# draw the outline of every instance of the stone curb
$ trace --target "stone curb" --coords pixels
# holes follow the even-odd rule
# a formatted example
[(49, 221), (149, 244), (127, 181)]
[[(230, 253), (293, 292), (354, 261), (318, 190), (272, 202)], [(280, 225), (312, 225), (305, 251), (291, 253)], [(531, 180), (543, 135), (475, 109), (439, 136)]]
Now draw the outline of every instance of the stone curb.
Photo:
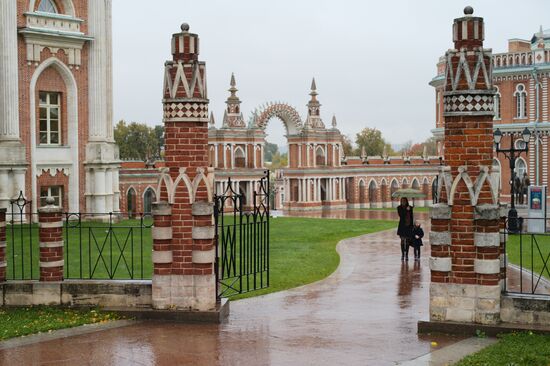
[(139, 321), (133, 320), (116, 320), (102, 323), (91, 324), (70, 328), (55, 330), (50, 333), (43, 333), (10, 339), (0, 342), (0, 350), (3, 350), (20, 347), (42, 342), (81, 335), (92, 333), (100, 331), (133, 325), (139, 323)]

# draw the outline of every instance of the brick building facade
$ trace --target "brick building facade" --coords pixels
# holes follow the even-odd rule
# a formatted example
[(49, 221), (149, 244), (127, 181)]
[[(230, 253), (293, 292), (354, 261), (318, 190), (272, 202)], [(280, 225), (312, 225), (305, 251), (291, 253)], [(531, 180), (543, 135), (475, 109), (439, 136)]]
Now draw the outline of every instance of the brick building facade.
[(113, 140), (112, 102), (111, 1), (63, 0), (3, 0), (0, 4), (0, 51), (4, 57), (0, 69), (0, 153), (3, 157), (0, 163), (0, 207), (8, 207), (10, 199), (18, 196), (20, 191), (33, 202), (33, 211), (43, 205), (47, 196), (54, 197), (55, 203), (67, 211), (104, 213), (119, 210), (118, 149)]
[[(548, 169), (550, 165), (548, 150), (550, 127), (549, 111), (550, 97), (549, 89), (550, 67), (550, 30), (541, 29), (528, 40), (518, 39), (510, 39), (508, 45), (508, 52), (492, 54), (491, 65), (493, 72), (492, 81), (496, 91), (494, 102), (495, 106), (494, 129), (500, 128), (504, 136), (501, 143), (504, 148), (510, 146), (510, 135), (520, 135), (524, 128), (528, 127), (532, 133), (528, 154), (522, 154), (521, 158), (516, 162), (516, 174), (521, 177), (526, 172), (530, 179), (531, 184), (548, 185)], [(439, 154), (444, 155), (444, 147), (443, 143), (445, 103), (443, 97), (444, 80), (447, 61), (445, 57), (441, 57), (437, 66), (437, 76), (429, 83), (435, 88), (436, 96), (436, 127), (432, 132), (439, 141)], [(495, 153), (493, 164), (501, 166), (502, 182), (502, 197), (505, 201), (510, 199), (510, 171), (507, 160), (501, 155), (497, 157)], [(524, 143), (516, 140), (516, 144)]]

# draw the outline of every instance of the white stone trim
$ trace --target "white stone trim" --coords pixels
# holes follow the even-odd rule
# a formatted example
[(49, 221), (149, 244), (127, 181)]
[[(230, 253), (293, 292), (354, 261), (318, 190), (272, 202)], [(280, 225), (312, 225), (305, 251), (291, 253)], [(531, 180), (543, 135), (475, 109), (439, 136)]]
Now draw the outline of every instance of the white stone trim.
[(0, 263), (0, 268), (4, 268), (7, 267), (7, 262), (5, 261), (1, 262)]
[(500, 262), (500, 265), (501, 269), (506, 267), (507, 258), (506, 254), (501, 254), (499, 258)]
[(475, 259), (474, 262), (474, 269), (476, 273), (481, 274), (496, 274), (500, 273), (500, 259), (486, 260), (479, 259)]
[(475, 232), (474, 235), (474, 243), (476, 247), (499, 247), (500, 245), (500, 233), (496, 232), (491, 233)]
[(192, 229), (192, 239), (200, 240), (204, 240), (213, 239), (215, 235), (215, 233), (214, 226), (206, 226), (200, 227), (194, 226)]
[(153, 249), (152, 256), (152, 262), (154, 263), (161, 264), (172, 263), (173, 261), (173, 254), (171, 250), (167, 251), (154, 251)]
[(452, 268), (452, 259), (449, 257), (430, 257), (429, 261), (430, 269), (431, 271), (446, 272), (450, 272)]
[(6, 221), (0, 221), (0, 228), (5, 227), (6, 227)]
[(6, 248), (7, 246), (7, 245), (6, 241), (0, 241), (0, 248)]
[(155, 240), (168, 240), (172, 239), (172, 228), (171, 226), (167, 227), (155, 227), (155, 225), (152, 229), (152, 239)]
[(63, 241), (49, 242), (40, 242), (39, 245), (40, 248), (56, 248), (63, 247), (64, 245), (64, 241), (62, 240)]
[(215, 250), (213, 247), (211, 250), (207, 251), (194, 250), (192, 253), (192, 262), (198, 264), (207, 264), (214, 263), (215, 261)]
[(199, 201), (197, 201), (193, 203), (192, 208), (192, 215), (197, 216), (207, 216), (212, 215), (214, 210), (214, 206), (213, 202)]
[(63, 267), (64, 265), (64, 260), (58, 260), (60, 261), (48, 262), (40, 262), (39, 265), (42, 268), (48, 268)]
[(172, 208), (170, 204), (166, 202), (162, 202), (160, 203), (153, 203), (152, 211), (152, 215), (155, 216), (167, 216), (171, 215), (172, 211)]
[(39, 228), (59, 228), (63, 227), (63, 221), (56, 221), (54, 222), (39, 222), (38, 225)]
[(440, 232), (430, 231), (429, 236), (429, 241), (431, 245), (451, 245), (451, 233), (447, 231), (443, 232)]

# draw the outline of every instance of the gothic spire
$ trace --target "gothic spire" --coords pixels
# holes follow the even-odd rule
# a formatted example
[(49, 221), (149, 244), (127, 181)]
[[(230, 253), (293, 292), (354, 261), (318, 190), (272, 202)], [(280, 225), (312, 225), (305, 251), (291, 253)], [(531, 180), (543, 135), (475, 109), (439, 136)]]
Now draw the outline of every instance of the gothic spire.
[(312, 80), (310, 94), (311, 98), (307, 105), (308, 109), (308, 114), (305, 125), (305, 128), (318, 128), (323, 129), (325, 128), (324, 124), (321, 119), (320, 114), (320, 107), (321, 105), (317, 99), (317, 89), (315, 79), (314, 77)]
[(334, 114), (332, 118), (332, 128), (335, 129), (337, 128), (337, 122), (335, 114)]
[(224, 114), (223, 126), (231, 128), (234, 127), (238, 128), (245, 127), (245, 123), (242, 114), (240, 110), (240, 106), (241, 102), (239, 98), (236, 94), (238, 90), (236, 87), (236, 83), (234, 74), (232, 72), (230, 82), (230, 87), (228, 90), (230, 94), (226, 101), (227, 106), (226, 110)]
[(211, 112), (210, 117), (209, 124), (210, 126), (208, 127), (212, 128), (215, 128), (215, 121), (213, 112)]

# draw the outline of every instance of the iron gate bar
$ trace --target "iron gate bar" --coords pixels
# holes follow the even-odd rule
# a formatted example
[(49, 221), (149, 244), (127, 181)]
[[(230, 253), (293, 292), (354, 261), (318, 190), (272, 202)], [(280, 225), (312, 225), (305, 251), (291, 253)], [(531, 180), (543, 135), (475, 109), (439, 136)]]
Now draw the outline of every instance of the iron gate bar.
[(243, 207), (245, 196), (235, 189), (234, 182), (229, 178), (225, 190), (214, 197), (216, 256), (215, 270), (216, 276), (216, 290), (219, 297), (227, 297), (267, 287), (269, 282), (269, 172), (265, 171), (264, 176), (259, 180), (258, 190), (254, 190), (251, 201), (246, 204), (252, 208), (248, 211)]

